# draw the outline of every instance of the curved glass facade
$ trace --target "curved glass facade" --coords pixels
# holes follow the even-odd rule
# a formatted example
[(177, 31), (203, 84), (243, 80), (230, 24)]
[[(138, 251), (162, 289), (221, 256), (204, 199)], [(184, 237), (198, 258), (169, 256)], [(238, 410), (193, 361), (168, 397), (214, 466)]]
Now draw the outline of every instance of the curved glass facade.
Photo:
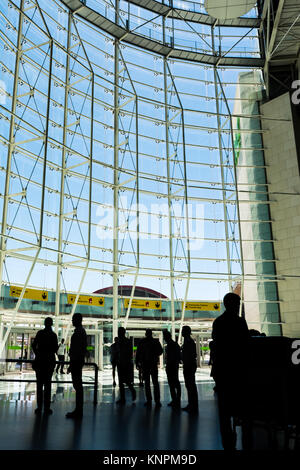
[[(254, 11), (228, 25), (204, 24), (208, 17), (186, 20), (184, 14), (188, 12), (205, 13), (202, 4), (176, 1), (175, 10), (158, 2), (149, 2), (147, 10), (136, 2), (91, 0), (84, 2), (77, 0), (8, 0), (0, 4), (1, 54), (1, 131), (0, 206), (2, 234), (1, 251), (2, 311), (10, 318), (15, 318), (19, 311), (34, 312), (34, 308), (16, 300), (14, 308), (6, 303), (9, 285), (51, 292), (51, 301), (41, 303), (41, 312), (63, 315), (82, 308), (76, 301), (71, 307), (66, 299), (67, 293), (88, 294), (113, 284), (114, 290), (105, 314), (92, 312), (117, 326), (119, 316), (130, 318), (130, 311), (118, 296), (118, 285), (138, 285), (153, 288), (170, 298), (160, 319), (173, 326), (184, 319), (183, 300), (219, 302), (225, 293), (236, 285), (241, 285), (246, 307), (256, 310), (259, 320), (267, 321), (271, 311), (261, 310), (261, 304), (271, 306), (272, 322), (278, 322), (278, 304), (273, 279), (274, 271), (272, 247), (259, 112), (255, 104), (262, 89), (257, 21)], [(245, 296), (248, 284), (258, 292), (258, 283), (273, 285), (272, 289), (263, 289), (253, 300)], [(194, 320), (210, 319), (212, 312), (198, 313), (195, 305)], [(158, 6), (170, 8), (165, 16), (150, 9)], [(254, 170), (261, 180), (252, 181)], [(254, 228), (250, 237), (248, 227)]]

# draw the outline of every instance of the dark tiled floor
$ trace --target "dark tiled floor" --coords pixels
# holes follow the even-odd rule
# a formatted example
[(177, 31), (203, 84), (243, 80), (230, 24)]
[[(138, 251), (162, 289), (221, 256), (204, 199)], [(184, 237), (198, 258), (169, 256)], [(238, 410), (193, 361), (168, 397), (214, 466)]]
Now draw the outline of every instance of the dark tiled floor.
[[(18, 396), (14, 395), (2, 396), (0, 402), (0, 450), (15, 450), (158, 450), (215, 450), (222, 449), (218, 425), (216, 401), (213, 391), (213, 383), (198, 383), (199, 401), (199, 416), (192, 416), (182, 411), (176, 412), (166, 406), (169, 401), (169, 391), (166, 382), (162, 381), (160, 385), (163, 405), (157, 412), (154, 408), (150, 411), (144, 407), (144, 397), (142, 388), (137, 388), (138, 394), (136, 404), (131, 404), (131, 399), (122, 408), (114, 403), (118, 393), (109, 385), (101, 385), (99, 392), (100, 403), (94, 407), (92, 400), (92, 391), (89, 387), (85, 388), (85, 402), (84, 419), (80, 422), (74, 422), (65, 418), (65, 413), (73, 409), (74, 403), (74, 394), (69, 390), (65, 391), (64, 396), (56, 390), (53, 396), (54, 400), (52, 404), (53, 416), (37, 418), (34, 413), (36, 405), (33, 391)], [(183, 386), (183, 406), (186, 398)]]

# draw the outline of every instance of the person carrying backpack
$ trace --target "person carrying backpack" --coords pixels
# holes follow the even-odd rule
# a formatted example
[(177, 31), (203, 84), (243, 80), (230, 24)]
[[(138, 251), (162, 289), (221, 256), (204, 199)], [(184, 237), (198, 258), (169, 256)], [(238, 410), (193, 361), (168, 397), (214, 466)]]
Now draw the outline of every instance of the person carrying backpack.
[(163, 352), (162, 347), (158, 339), (153, 338), (151, 329), (146, 329), (145, 336), (140, 342), (137, 349), (136, 358), (136, 364), (141, 365), (145, 386), (145, 391), (146, 399), (145, 406), (152, 407), (152, 396), (150, 382), (150, 376), (152, 380), (155, 404), (156, 408), (161, 407), (160, 398), (160, 391), (158, 381), (158, 365), (159, 357)]

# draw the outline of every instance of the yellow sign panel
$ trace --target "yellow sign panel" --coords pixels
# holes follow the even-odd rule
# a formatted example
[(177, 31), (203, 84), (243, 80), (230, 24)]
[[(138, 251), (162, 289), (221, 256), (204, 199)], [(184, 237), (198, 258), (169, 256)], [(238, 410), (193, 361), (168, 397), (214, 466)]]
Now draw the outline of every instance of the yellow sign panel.
[[(150, 309), (161, 309), (161, 301), (159, 300), (147, 300), (133, 299), (131, 304), (131, 308)], [(126, 299), (125, 298), (124, 303), (125, 308), (128, 308), (130, 300), (131, 299)]]
[[(28, 299), (40, 301), (48, 301), (48, 292), (44, 290), (28, 289), (26, 289), (23, 297), (24, 299)], [(13, 297), (20, 297), (22, 291), (22, 287), (12, 286), (10, 288), (10, 296)]]
[[(220, 302), (186, 302), (185, 306), (185, 310), (200, 311), (220, 311)], [(182, 302), (182, 309), (184, 305)]]
[[(99, 306), (103, 307), (105, 303), (105, 301), (104, 297), (95, 296), (81, 295), (78, 297), (78, 301), (77, 304), (80, 305), (84, 305)], [(70, 304), (74, 304), (75, 303), (76, 295), (70, 294), (69, 293), (67, 297), (69, 305)]]

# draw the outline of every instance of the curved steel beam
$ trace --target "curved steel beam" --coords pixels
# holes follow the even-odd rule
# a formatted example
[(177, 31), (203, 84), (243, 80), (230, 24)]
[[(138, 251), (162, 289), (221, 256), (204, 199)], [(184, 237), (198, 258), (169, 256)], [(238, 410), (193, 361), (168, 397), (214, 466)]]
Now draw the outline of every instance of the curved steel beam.
[[(207, 25), (211, 26), (215, 24), (216, 19), (209, 15), (208, 14), (181, 9), (168, 6), (158, 1), (154, 0), (126, 0), (130, 3), (148, 10), (154, 13), (159, 14), (163, 16), (167, 16), (169, 18), (188, 21)], [(218, 26), (222, 26), (252, 28), (259, 28), (261, 22), (260, 18), (248, 18), (242, 17), (240, 18), (218, 20)]]
[(259, 68), (264, 66), (264, 60), (260, 58), (246, 57), (238, 57), (214, 55), (190, 50), (185, 50), (172, 47), (170, 45), (150, 39), (127, 30), (121, 26), (116, 24), (94, 10), (88, 7), (80, 0), (61, 0), (64, 5), (73, 13), (96, 26), (119, 40), (163, 56), (165, 57), (203, 63), (213, 66), (223, 66), (250, 67)]

